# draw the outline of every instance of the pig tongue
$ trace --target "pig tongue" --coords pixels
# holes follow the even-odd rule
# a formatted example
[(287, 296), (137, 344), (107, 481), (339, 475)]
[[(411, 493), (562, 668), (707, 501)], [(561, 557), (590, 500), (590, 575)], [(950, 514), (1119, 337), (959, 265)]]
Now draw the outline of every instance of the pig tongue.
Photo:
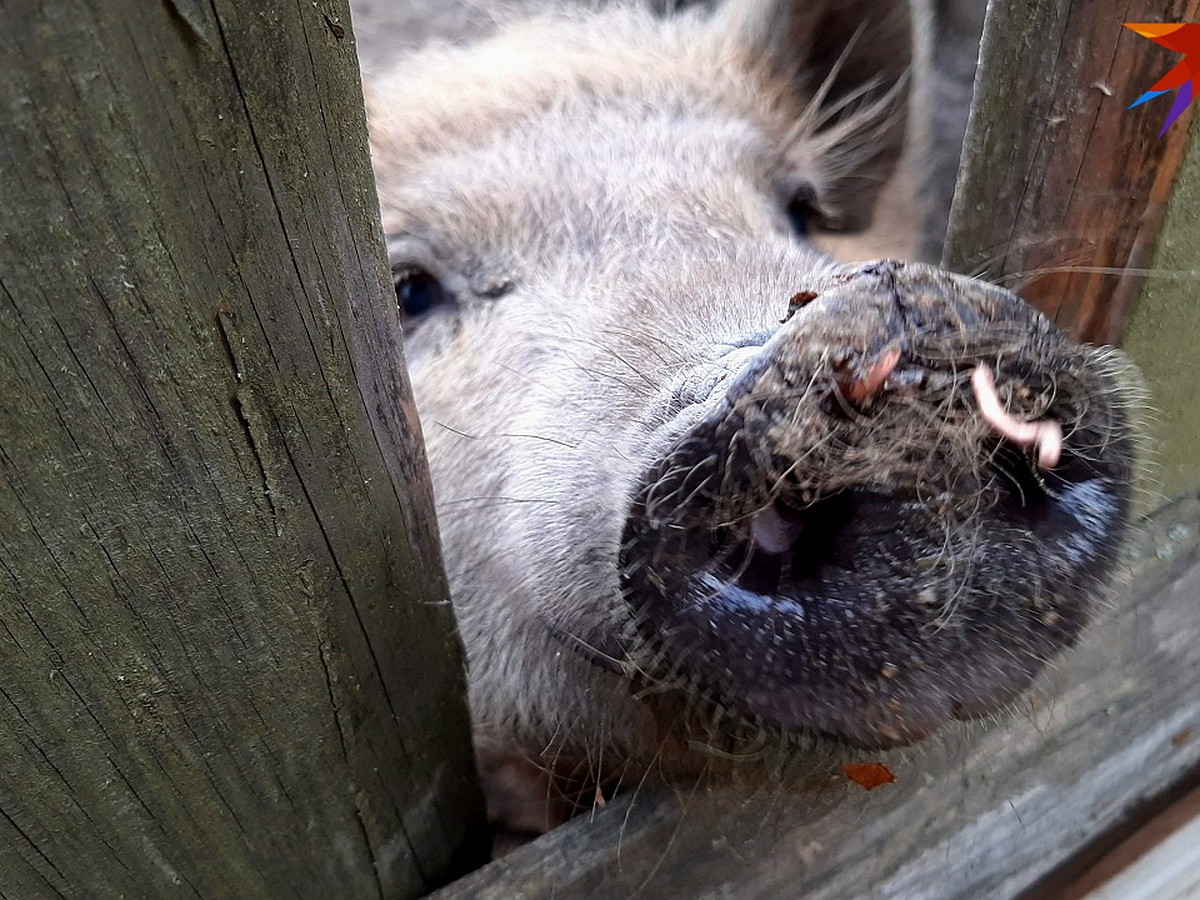
[(755, 513), (751, 520), (751, 535), (756, 546), (767, 553), (779, 555), (790, 549), (802, 530), (802, 526), (797, 522), (788, 522), (779, 513), (772, 504)]

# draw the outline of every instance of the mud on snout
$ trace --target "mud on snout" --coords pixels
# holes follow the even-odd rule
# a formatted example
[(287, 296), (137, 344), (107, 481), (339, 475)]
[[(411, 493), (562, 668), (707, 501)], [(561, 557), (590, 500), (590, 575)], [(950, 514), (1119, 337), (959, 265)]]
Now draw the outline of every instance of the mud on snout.
[(681, 407), (658, 432), (658, 448), (638, 487), (624, 529), (621, 559), (628, 672), (649, 690), (762, 728), (833, 736), (858, 746), (877, 748), (918, 740), (948, 721), (987, 715), (1014, 698), (1057, 650), (1074, 642), (1100, 589), (1110, 580), (1129, 523), (1134, 454), (1132, 402), (1119, 353), (1076, 344), (1010, 292), (928, 267), (886, 262), (849, 268), (807, 286), (794, 298), (790, 316), (739, 371), (702, 403)]

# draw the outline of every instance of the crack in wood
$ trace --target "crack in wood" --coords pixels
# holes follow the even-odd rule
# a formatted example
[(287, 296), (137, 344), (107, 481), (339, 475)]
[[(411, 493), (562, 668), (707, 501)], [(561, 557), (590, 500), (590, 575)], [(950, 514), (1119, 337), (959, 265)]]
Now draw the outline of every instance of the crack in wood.
[(216, 49), (214, 13), (211, 7), (202, 0), (164, 0), (164, 4), (173, 17), (187, 26), (186, 30), (197, 37), (212, 49)]
[(223, 308), (216, 313), (216, 320), (223, 348), (233, 371), (235, 381), (238, 385), (229, 398), (247, 446), (255, 463), (262, 487), (262, 493), (268, 504), (276, 536), (282, 537), (284, 529), (274, 498), (277, 492), (255, 437), (255, 423), (251, 420), (259, 418), (250, 408), (251, 387), (245, 383), (245, 374), (235, 348), (238, 342), (233, 313)]

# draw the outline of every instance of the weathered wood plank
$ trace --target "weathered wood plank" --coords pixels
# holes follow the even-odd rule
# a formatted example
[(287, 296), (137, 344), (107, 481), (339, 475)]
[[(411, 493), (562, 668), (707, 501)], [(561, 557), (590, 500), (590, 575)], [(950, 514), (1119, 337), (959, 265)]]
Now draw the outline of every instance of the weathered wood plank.
[(1200, 227), (1200, 141), (1193, 141), (1175, 184), (1175, 189), (1150, 267), (1153, 275), (1146, 284), (1144, 295), (1133, 314), (1125, 342), (1127, 351), (1144, 372), (1156, 412), (1154, 456), (1165, 496), (1175, 496), (1200, 486), (1200, 408), (1197, 398), (1198, 349), (1200, 342)]
[[(1113, 841), (1114, 835), (1103, 835), (1091, 852), (1081, 854), (1063, 874), (1063, 878), (1048, 879), (1039, 895), (1060, 900), (1082, 900), (1098, 890), (1104, 889), (1131, 868), (1143, 871), (1157, 867), (1159, 854), (1167, 840), (1175, 836), (1188, 824), (1200, 822), (1200, 787), (1181, 786), (1171, 797), (1156, 798), (1151, 803), (1156, 809), (1132, 817), (1131, 827), (1119, 841)], [(1182, 862), (1186, 868), (1200, 875), (1200, 841), (1194, 841), (1182, 854), (1171, 848), (1177, 862)], [(1190, 740), (1195, 735), (1185, 734), (1178, 738)], [(1194, 781), (1199, 772), (1189, 779)], [(1115, 894), (1113, 900), (1123, 895)], [(1176, 796), (1185, 791), (1184, 797)], [(1026, 900), (1038, 900), (1035, 896)]]
[[(1082, 340), (1118, 344), (1142, 286), (1175, 175), (1187, 145), (1190, 111), (1160, 139), (1158, 135), (1170, 104), (1166, 99), (1129, 110), (1128, 105), (1180, 58), (1121, 26), (1123, 22), (1147, 17), (1145, 10), (1121, 0), (1075, 3), (1067, 0), (1040, 3), (990, 3), (985, 24), (975, 93), (942, 263), (948, 268), (989, 277), (1012, 287)], [(1196, 21), (1200, 16), (1198, 0), (1168, 0), (1154, 9), (1155, 21)]]
[(1013, 896), (1028, 889), (1148, 796), (1154, 795), (1200, 764), (1200, 693), (1200, 643), (1197, 639), (1196, 597), (1200, 595), (1200, 499), (1190, 498), (1161, 511), (1146, 527), (1132, 575), (1135, 588), (1104, 612), (1080, 649), (1066, 656), (1039, 684), (1021, 712), (1001, 722), (966, 729), (935, 746), (886, 757), (899, 781), (869, 793), (844, 785), (823, 795), (784, 796), (779, 792), (750, 797), (728, 790), (643, 791), (562, 828), (438, 892), (437, 898), (495, 898), (655, 896), (774, 898), (912, 897), (968, 898)]
[(1186, 900), (1200, 895), (1200, 854), (1196, 851), (1200, 844), (1200, 817), (1196, 817), (1167, 838), (1161, 844), (1149, 851), (1146, 856), (1089, 895), (1087, 900)]
[(0, 528), (0, 896), (410, 897), (445, 879), (465, 833), (481, 812), (473, 777), (460, 655), (441, 567), (420, 437), (402, 363), (400, 330), (382, 248), (352, 36), (344, 0), (301, 3), (14, 0), (0, 5), (0, 172)]

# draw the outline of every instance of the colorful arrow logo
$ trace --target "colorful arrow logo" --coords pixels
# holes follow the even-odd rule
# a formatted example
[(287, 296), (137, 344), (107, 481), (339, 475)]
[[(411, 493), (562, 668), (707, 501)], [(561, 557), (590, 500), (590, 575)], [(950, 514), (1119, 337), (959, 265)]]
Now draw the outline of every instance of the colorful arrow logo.
[(1200, 78), (1200, 24), (1188, 23), (1123, 23), (1126, 27), (1168, 49), (1186, 56), (1128, 107), (1138, 106), (1175, 88), (1178, 92), (1159, 135), (1161, 137), (1178, 118), (1195, 98), (1198, 92), (1197, 82)]

